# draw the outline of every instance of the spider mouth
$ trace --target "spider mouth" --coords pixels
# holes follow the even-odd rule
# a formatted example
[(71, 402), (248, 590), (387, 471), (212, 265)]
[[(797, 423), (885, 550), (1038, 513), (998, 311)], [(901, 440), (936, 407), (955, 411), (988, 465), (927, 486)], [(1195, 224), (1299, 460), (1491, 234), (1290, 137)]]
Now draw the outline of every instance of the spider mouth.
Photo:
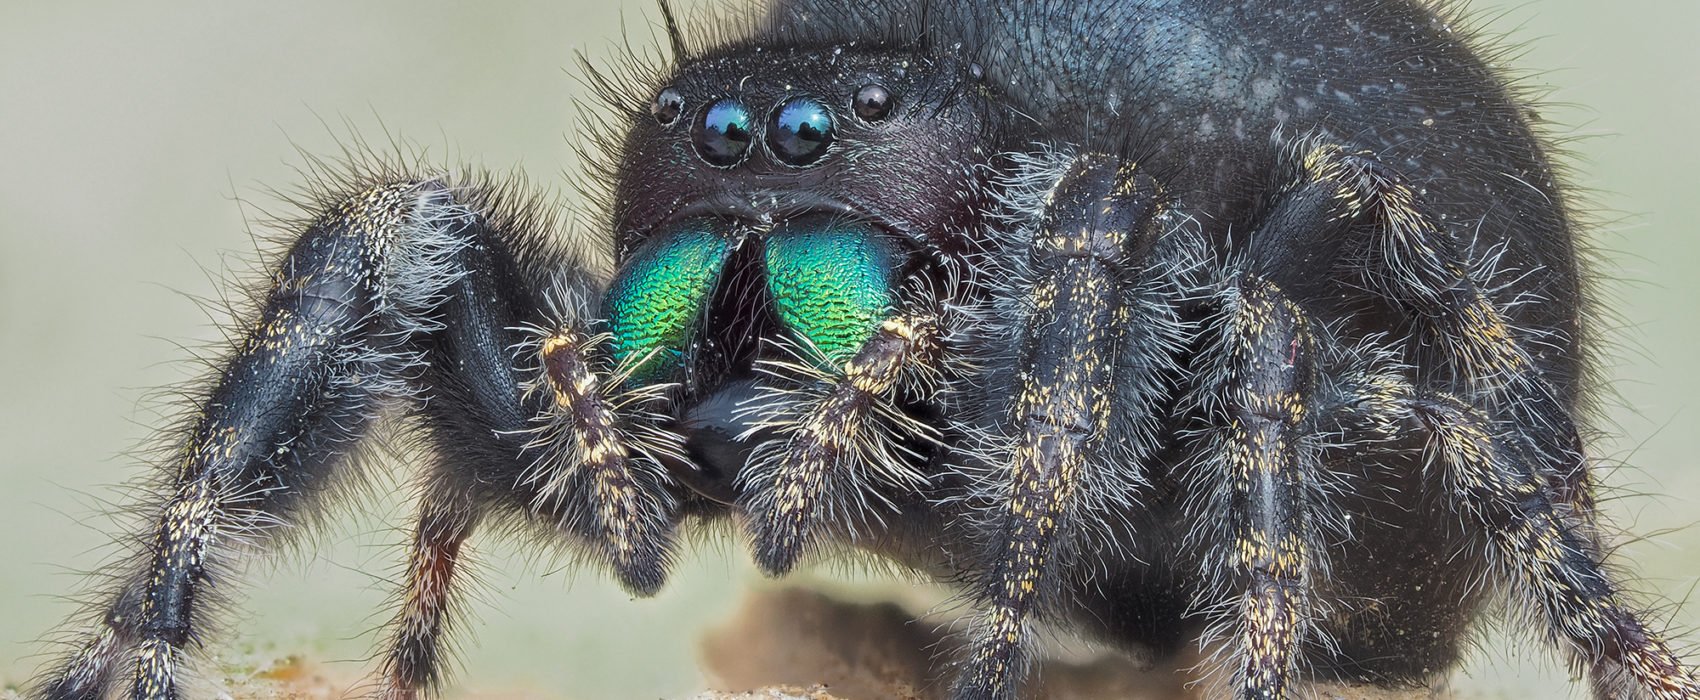
[(676, 479), (702, 496), (725, 505), (735, 505), (740, 493), (738, 478), (756, 446), (773, 437), (768, 431), (755, 428), (753, 419), (744, 408), (760, 400), (763, 390), (758, 380), (746, 379), (726, 383), (715, 393), (689, 407), (679, 421), (679, 428), (686, 437), (685, 451), (689, 462), (668, 465)]
[[(908, 240), (890, 227), (857, 215), (849, 205), (808, 195), (776, 194), (694, 203), (680, 209), (642, 245), (671, 245), (668, 241), (703, 229), (714, 233), (688, 243), (710, 249), (708, 280), (697, 285), (697, 314), (671, 347), (677, 358), (668, 372), (677, 383), (678, 428), (686, 437), (687, 463), (670, 465), (676, 478), (706, 498), (727, 504), (739, 497), (738, 477), (756, 446), (775, 436), (760, 427), (756, 407), (767, 395), (768, 387), (794, 380), (775, 377), (770, 367), (777, 363), (830, 366), (849, 358), (893, 305), (895, 283), (912, 257)], [(636, 297), (623, 292), (615, 306)]]

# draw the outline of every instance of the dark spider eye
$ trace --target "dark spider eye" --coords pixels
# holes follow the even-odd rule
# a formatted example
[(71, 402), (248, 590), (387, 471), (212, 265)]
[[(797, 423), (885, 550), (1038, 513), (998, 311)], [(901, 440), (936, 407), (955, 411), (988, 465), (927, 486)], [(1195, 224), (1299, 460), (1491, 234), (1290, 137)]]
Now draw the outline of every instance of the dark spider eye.
[(739, 101), (732, 99), (721, 99), (707, 108), (693, 130), (693, 140), (700, 156), (710, 164), (719, 167), (728, 167), (740, 162), (747, 150), (752, 138), (751, 131), (753, 119), (747, 107)]
[(832, 115), (823, 104), (810, 98), (799, 97), (788, 100), (773, 112), (768, 131), (768, 146), (785, 163), (795, 166), (802, 166), (812, 163), (825, 153), (834, 136)]
[(662, 90), (656, 97), (650, 109), (652, 115), (661, 126), (671, 126), (676, 122), (683, 108), (683, 98), (675, 88), (669, 87)]
[(889, 116), (894, 106), (894, 99), (890, 92), (882, 86), (877, 84), (869, 84), (860, 87), (852, 99), (852, 107), (857, 116), (868, 122), (880, 122)]

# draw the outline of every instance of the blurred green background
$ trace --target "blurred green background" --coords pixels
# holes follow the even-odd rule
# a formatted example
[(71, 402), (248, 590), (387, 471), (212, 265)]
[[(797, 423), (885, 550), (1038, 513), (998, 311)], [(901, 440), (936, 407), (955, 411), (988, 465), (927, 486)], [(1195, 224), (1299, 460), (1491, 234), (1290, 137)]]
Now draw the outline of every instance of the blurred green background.
[[(98, 503), (140, 468), (122, 453), (143, 439), (156, 419), (142, 399), (198, 370), (178, 343), (195, 347), (220, 337), (192, 296), (216, 296), (227, 253), (251, 254), (244, 218), (256, 212), (235, 198), (274, 205), (265, 188), (289, 189), (306, 154), (334, 154), (346, 124), (380, 144), (386, 131), (426, 148), (436, 160), (527, 170), (538, 184), (561, 189), (561, 173), (576, 168), (566, 137), (575, 129), (575, 51), (605, 65), (624, 30), (640, 47), (654, 43), (649, 0), (622, 8), (587, 2), (522, 3), (310, 2), (41, 3), (0, 1), (0, 366), (5, 376), (0, 402), (0, 682), (19, 683), (40, 660), (37, 639), (72, 609), (59, 597), (108, 551)], [(1611, 518), (1644, 538), (1625, 544), (1618, 553), (1664, 601), (1689, 598), (1700, 575), (1700, 472), (1693, 468), (1700, 447), (1699, 258), (1693, 116), (1700, 112), (1700, 47), (1689, 31), (1700, 23), (1700, 2), (1539, 0), (1516, 5), (1472, 4), (1473, 13), (1517, 44), (1509, 64), (1551, 95), (1542, 113), (1575, 139), (1575, 183), (1592, 191), (1609, 302), (1607, 370), (1619, 395), (1604, 426), (1622, 437), (1596, 446), (1599, 454), (1634, 465), (1609, 473)], [(479, 539), (485, 586), (459, 682), (483, 690), (531, 688), (555, 697), (672, 697), (699, 685), (693, 659), (697, 629), (728, 614), (752, 576), (736, 546), (701, 546), (656, 600), (633, 602), (599, 575), (571, 576), (545, 559)], [(346, 517), (310, 551), (260, 570), (225, 647), (269, 655), (307, 653), (356, 674), (378, 626), (409, 507), (379, 497), (375, 517)], [(1455, 683), (1461, 696), (1582, 697), (1534, 644), (1508, 651), (1493, 637)], [(1683, 630), (1700, 624), (1698, 600), (1672, 620)]]

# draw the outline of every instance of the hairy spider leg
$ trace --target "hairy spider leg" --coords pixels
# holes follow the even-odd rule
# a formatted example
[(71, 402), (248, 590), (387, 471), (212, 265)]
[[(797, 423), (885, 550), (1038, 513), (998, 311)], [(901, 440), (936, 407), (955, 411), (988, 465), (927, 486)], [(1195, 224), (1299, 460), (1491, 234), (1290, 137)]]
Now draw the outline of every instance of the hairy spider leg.
[(884, 487), (918, 491), (927, 479), (910, 465), (901, 441), (930, 436), (932, 431), (903, 412), (894, 401), (903, 394), (918, 395), (935, 382), (941, 354), (939, 317), (934, 313), (903, 312), (884, 319), (854, 355), (831, 373), (822, 373), (820, 358), (783, 362), (766, 361), (765, 370), (788, 384), (800, 377), (803, 388), (771, 387), (754, 428), (776, 433), (756, 448), (740, 477), (746, 485), (743, 497), (756, 563), (770, 575), (784, 575), (809, 548), (823, 523), (847, 527), (854, 518), (867, 517), (870, 505), (855, 499), (879, 498)]
[(529, 513), (524, 497), (514, 493), (529, 462), (522, 457), (533, 417), (543, 411), (539, 401), (528, 401), (515, 368), (512, 348), (524, 335), (516, 329), (538, 308), (538, 284), (523, 279), (509, 244), (522, 245), (528, 236), (545, 235), (526, 214), (509, 209), (499, 188), (486, 184), (462, 192), (478, 215), (464, 231), (469, 243), (455, 253), (460, 278), (446, 290), (437, 310), (442, 326), (420, 340), (428, 364), (417, 382), (422, 400), (416, 409), (434, 458), (423, 479), (415, 533), (404, 567), (400, 603), (380, 660), (377, 694), (387, 698), (413, 698), (436, 689), (443, 680), (444, 639), (453, 630), (458, 603), (456, 580), (465, 577), (462, 546), (497, 503), (514, 512)]
[(1555, 490), (1537, 471), (1522, 440), (1500, 428), (1485, 412), (1447, 393), (1420, 391), (1399, 375), (1367, 375), (1347, 384), (1347, 398), (1339, 408), (1343, 424), (1374, 433), (1367, 443), (1413, 432), (1426, 436), (1425, 452), (1429, 466), (1436, 470), (1454, 507), (1485, 537), (1496, 570), (1527, 599), (1540, 602), (1539, 618), (1555, 642), (1575, 653), (1590, 672), (1597, 697), (1669, 700), (1700, 697), (1700, 680), (1637, 615), (1620, 602), (1620, 586), (1607, 571), (1589, 523), (1556, 500)]
[[(1204, 590), (1230, 601), (1230, 658), (1239, 662), (1231, 672), (1237, 696), (1249, 700), (1286, 699), (1306, 635), (1314, 631), (1312, 578), (1318, 574), (1321, 553), (1314, 550), (1317, 510), (1324, 506), (1312, 411), (1317, 380), (1317, 342), (1307, 316), (1280, 288), (1257, 272), (1240, 271), (1233, 274), (1217, 295), (1218, 316), (1205, 324), (1214, 331), (1200, 354), (1199, 385), (1190, 401), (1197, 403), (1207, 427), (1200, 433), (1199, 460), (1190, 477), (1191, 491), (1200, 495), (1189, 508), (1198, 549), (1205, 552), (1200, 575), (1212, 585)], [(1279, 235), (1283, 231), (1265, 228), (1258, 235)], [(1219, 529), (1204, 523), (1227, 523)], [(1258, 260), (1246, 264), (1257, 270)]]
[[(606, 335), (590, 332), (601, 285), (585, 267), (556, 251), (534, 203), (505, 202), (500, 188), (486, 187), (467, 193), (487, 215), (467, 230), (470, 243), (456, 253), (462, 274), (438, 307), (443, 326), (421, 340), (428, 366), (419, 381), (423, 401), (418, 410), (437, 461), (427, 476), (415, 540), (396, 617), (382, 663), (381, 692), (388, 697), (414, 697), (434, 690), (442, 680), (441, 661), (452, 623), (459, 548), (478, 522), (517, 517), (522, 525), (571, 534), (633, 594), (650, 595), (662, 586), (674, 547), (674, 502), (659, 458), (679, 443), (648, 411), (665, 387), (632, 390), (624, 385), (636, 361), (619, 366), (611, 360)], [(537, 365), (528, 369), (516, 354), (530, 353)]]
[[(1206, 303), (1216, 311), (1203, 322), (1205, 341), (1194, 358), (1196, 385), (1183, 401), (1183, 411), (1204, 421), (1188, 473), (1188, 517), (1195, 523), (1189, 545), (1201, 553), (1199, 574), (1207, 584), (1195, 606), (1202, 610), (1221, 609), (1224, 628), (1211, 635), (1227, 638), (1225, 672), (1238, 697), (1261, 700), (1290, 697), (1306, 644), (1319, 643), (1314, 582), (1326, 567), (1325, 553), (1315, 546), (1322, 530), (1337, 523), (1318, 452), (1319, 423), (1316, 411), (1322, 338), (1292, 290), (1303, 290), (1340, 255), (1353, 221), (1343, 210), (1337, 181), (1300, 178), (1279, 183), (1266, 214), (1250, 236), (1231, 242), (1214, 296)], [(1227, 522), (1226, 530), (1202, 525)]]
[(1437, 347), (1441, 367), (1450, 367), (1467, 396), (1476, 396), (1506, 416), (1505, 420), (1529, 435), (1542, 474), (1552, 481), (1562, 503), (1588, 518), (1594, 513), (1593, 488), (1579, 431), (1564, 402), (1535, 365), (1507, 318), (1478, 287), (1454, 236), (1429, 217), (1415, 187), (1403, 175), (1379, 162), (1370, 152), (1349, 152), (1337, 145), (1323, 144), (1304, 154), (1301, 167), (1308, 182), (1337, 188), (1334, 197), (1344, 218), (1373, 217), (1381, 232), (1371, 243), (1369, 286), (1407, 309), (1419, 324), (1411, 345), (1413, 354), (1424, 354), (1426, 347)]
[[(1338, 184), (1336, 198), (1349, 218), (1368, 214), (1380, 225), (1373, 246), (1381, 265), (1369, 274), (1372, 287), (1410, 309), (1454, 369), (1464, 394), (1423, 395), (1407, 387), (1391, 403), (1404, 407), (1428, 433), (1431, 456), (1445, 467), (1454, 504), (1481, 528), (1490, 540), (1502, 574), (1540, 605), (1548, 633), (1576, 653), (1588, 669), (1600, 697), (1700, 698), (1700, 683), (1658, 636), (1617, 601), (1619, 586), (1604, 568), (1602, 545), (1591, 524), (1592, 498), (1586, 461), (1574, 420), (1523, 348), (1506, 318), (1476, 286), (1455, 240), (1432, 222), (1410, 182), (1366, 153), (1349, 154), (1338, 146), (1322, 145), (1305, 156), (1303, 168), (1311, 180)], [(1389, 405), (1385, 396), (1374, 405)]]
[[(174, 486), (161, 507), (142, 571), (116, 591), (93, 632), (34, 693), (43, 698), (100, 698), (133, 650), (135, 669), (132, 698), (178, 698), (183, 653), (196, 639), (219, 563), (233, 546), (252, 545), (328, 486), (386, 402), (410, 401), (438, 458), (427, 484), (398, 613), (382, 665), (384, 694), (403, 698), (431, 689), (439, 679), (440, 648), (453, 606), (452, 585), (461, 544), (493, 509), (578, 536), (637, 594), (650, 594), (661, 586), (672, 549), (673, 502), (656, 456), (677, 443), (644, 411), (659, 390), (618, 389), (623, 376), (588, 330), (596, 284), (587, 270), (551, 247), (535, 202), (511, 202), (507, 188), (485, 181), (454, 189), (436, 180), (399, 178), (321, 201), (325, 214), (305, 229), (278, 266), (260, 315), (219, 378), (188, 434)], [(597, 426), (614, 425), (620, 442), (592, 453), (606, 458), (599, 473), (557, 446), (601, 439)], [(515, 363), (514, 348), (531, 340), (542, 365), (531, 393)], [(547, 298), (567, 317), (541, 339), (518, 328), (536, 322)], [(623, 530), (603, 526), (608, 510), (639, 526)]]
[(443, 184), (427, 181), (376, 185), (359, 191), (311, 224), (275, 269), (268, 298), (189, 427), (169, 492), (163, 496), (139, 574), (123, 581), (93, 633), (35, 693), (39, 698), (101, 698), (129, 653), (134, 652), (132, 698), (154, 700), (179, 697), (184, 650), (197, 643), (220, 566), (228, 561), (231, 550), (258, 542), (332, 484), (334, 474), (385, 401), (409, 394), (408, 379), (422, 361), (408, 341), (435, 326), (428, 313), (457, 275), (451, 259), (465, 241), (456, 234), (469, 218)]
[[(962, 700), (1016, 697), (1032, 656), (1032, 623), (1042, 616), (1063, 583), (1059, 578), (1083, 537), (1082, 511), (1130, 502), (1141, 462), (1116, 446), (1150, 446), (1154, 440), (1137, 440), (1138, 430), (1112, 435), (1124, 420), (1142, 421), (1153, 417), (1140, 410), (1162, 383), (1156, 377), (1170, 362), (1166, 343), (1129, 343), (1129, 334), (1174, 322), (1151, 313), (1139, 295), (1151, 293), (1141, 274), (1160, 275), (1166, 269), (1150, 259), (1162, 197), (1155, 182), (1131, 163), (1095, 154), (1078, 157), (1040, 200), (1046, 203), (1026, 253), (1028, 269), (1009, 277), (1021, 280), (1008, 291), (1017, 311), (1018, 383), (997, 421), (1012, 438), (988, 453), (992, 486), (984, 494), (989, 567), (974, 593), (982, 608), (952, 695)], [(1142, 394), (1129, 401), (1123, 390)]]
[(457, 601), (453, 594), (453, 580), (462, 545), (475, 528), (477, 510), (470, 501), (459, 495), (428, 492), (423, 499), (406, 568), (402, 604), (393, 624), (381, 664), (378, 695), (385, 700), (415, 700), (421, 693), (434, 691), (443, 680), (440, 665), (443, 654), (440, 641), (446, 633), (445, 626), (452, 624)]

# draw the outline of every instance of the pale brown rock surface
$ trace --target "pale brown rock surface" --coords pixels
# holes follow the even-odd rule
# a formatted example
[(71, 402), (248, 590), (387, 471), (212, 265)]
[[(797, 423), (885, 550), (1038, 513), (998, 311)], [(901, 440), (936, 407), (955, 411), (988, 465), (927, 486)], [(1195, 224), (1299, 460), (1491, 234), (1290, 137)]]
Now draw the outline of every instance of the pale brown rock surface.
[[(725, 689), (820, 685), (841, 700), (945, 700), (948, 681), (937, 674), (948, 669), (932, 660), (953, 657), (952, 638), (942, 633), (948, 620), (925, 618), (914, 620), (895, 604), (859, 604), (840, 602), (810, 590), (789, 589), (752, 593), (732, 620), (704, 635), (702, 667), (712, 686)], [(1076, 659), (1046, 659), (1029, 694), (1041, 700), (1083, 700), (1109, 698), (1132, 700), (1190, 700), (1209, 697), (1207, 687), (1184, 669), (1197, 663), (1197, 658), (1165, 665), (1139, 664), (1126, 655), (1110, 653)], [(1317, 700), (1425, 700), (1450, 696), (1442, 691), (1344, 687), (1327, 683), (1307, 689)]]

